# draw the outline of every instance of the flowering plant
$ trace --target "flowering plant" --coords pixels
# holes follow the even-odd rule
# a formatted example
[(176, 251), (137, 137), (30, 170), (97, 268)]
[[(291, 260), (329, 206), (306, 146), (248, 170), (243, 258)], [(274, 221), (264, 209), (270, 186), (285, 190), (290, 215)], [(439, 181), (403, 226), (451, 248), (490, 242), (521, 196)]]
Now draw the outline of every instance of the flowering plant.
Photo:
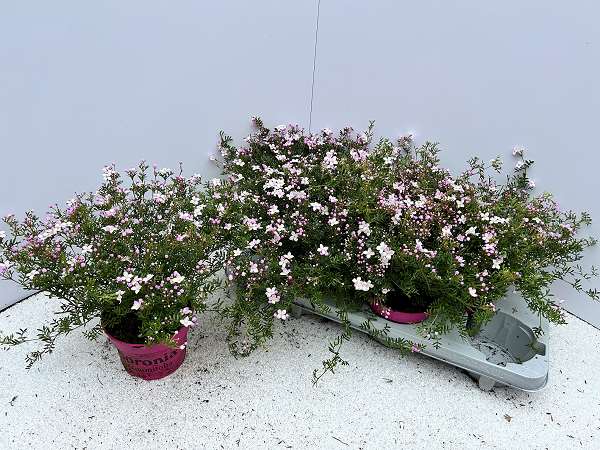
[[(396, 309), (428, 311), (430, 319), (421, 325), (422, 334), (434, 340), (453, 326), (466, 335), (494, 316), (495, 304), (512, 285), (525, 299), (531, 310), (555, 323), (565, 322), (562, 313), (549, 288), (555, 280), (565, 280), (577, 290), (583, 290), (581, 281), (597, 274), (594, 268), (587, 274), (577, 263), (586, 247), (595, 243), (594, 239), (577, 237), (577, 232), (591, 221), (587, 214), (561, 213), (550, 194), (531, 196), (534, 185), (526, 173), (533, 162), (524, 158), (521, 148), (514, 152), (520, 159), (513, 174), (502, 184), (486, 173), (491, 167), (500, 173), (502, 161), (495, 159), (489, 167), (477, 158), (470, 160), (468, 169), (455, 178), (439, 165), (437, 145), (427, 143), (416, 149), (408, 136), (393, 142), (384, 138), (372, 147), (372, 124), (364, 134), (345, 127), (336, 137), (329, 129), (310, 135), (294, 124), (268, 130), (260, 119), (252, 119), (258, 130), (246, 139), (246, 145), (236, 148), (228, 136), (222, 135), (222, 153), (228, 181), (222, 186), (231, 202), (226, 213), (228, 223), (232, 223), (231, 248), (227, 260), (229, 279), (236, 282), (236, 296), (226, 312), (233, 320), (230, 331), (233, 351), (248, 352), (271, 336), (273, 319), (287, 320), (293, 300), (307, 297), (317, 309), (328, 309), (327, 299), (335, 301), (344, 332), (331, 345), (332, 358), (324, 362), (323, 372), (330, 371), (340, 362), (339, 347), (351, 334), (346, 312), (375, 301)], [(420, 350), (409, 342), (389, 339), (387, 343), (403, 350)], [(386, 332), (372, 328), (369, 318), (361, 325), (365, 331), (384, 339)], [(598, 291), (590, 288), (586, 293), (597, 300)], [(239, 342), (243, 329), (247, 335)]]
[[(502, 161), (497, 157), (488, 167), (477, 158), (471, 160), (466, 171), (455, 177), (439, 166), (438, 147), (430, 142), (416, 149), (404, 142), (401, 151), (387, 142), (379, 145), (368, 158), (374, 163), (367, 165), (362, 180), (357, 187), (362, 192), (373, 192), (365, 201), (355, 204), (357, 214), (365, 219), (353, 235), (352, 257), (355, 273), (354, 286), (365, 301), (376, 301), (394, 309), (409, 310), (416, 308), (429, 313), (430, 319), (422, 325), (422, 333), (434, 339), (454, 326), (460, 332), (472, 334), (483, 324), (491, 319), (496, 310), (495, 303), (503, 297), (511, 286), (522, 295), (530, 309), (554, 323), (564, 323), (563, 313), (550, 290), (551, 285), (558, 280), (565, 281), (578, 291), (584, 291), (581, 281), (596, 275), (595, 267), (587, 274), (578, 263), (585, 248), (596, 243), (593, 238), (578, 237), (577, 232), (592, 221), (586, 213), (561, 212), (550, 194), (530, 195), (536, 184), (526, 174), (534, 161), (526, 160), (520, 147), (513, 152), (519, 159), (513, 172), (503, 184), (486, 174), (489, 168), (501, 173)], [(592, 299), (598, 299), (598, 290), (589, 288), (586, 292)], [(386, 161), (390, 169), (381, 169), (378, 164)]]
[(0, 278), (15, 281), (27, 289), (44, 291), (53, 297), (61, 300), (57, 318), (38, 330), (37, 337), (30, 339), (26, 330), (7, 336), (0, 336), (0, 344), (14, 345), (30, 340), (40, 340), (44, 346), (27, 356), (28, 367), (53, 349), (57, 338), (89, 323), (92, 319), (100, 317), (101, 321), (85, 333), (90, 338), (95, 338), (104, 329), (113, 336), (125, 342), (150, 344), (163, 343), (174, 345), (173, 336), (182, 327), (194, 326), (197, 314), (207, 308), (204, 298), (220, 284), (213, 275), (222, 265), (218, 225), (222, 211), (215, 199), (212, 185), (203, 190), (200, 176), (186, 178), (167, 169), (148, 171), (148, 166), (143, 162), (138, 167), (127, 172), (128, 182), (111, 166), (104, 168), (104, 181), (96, 193), (75, 196), (64, 209), (53, 206), (44, 220), (29, 211), (22, 221), (10, 215), (4, 219), (11, 233), (0, 234)]
[[(359, 223), (357, 203), (365, 202), (368, 196), (355, 187), (363, 175), (371, 138), (371, 128), (364, 134), (345, 127), (336, 137), (329, 129), (308, 136), (296, 125), (279, 126), (273, 130), (267, 129), (259, 118), (253, 118), (257, 131), (246, 139), (246, 146), (236, 148), (229, 137), (223, 134), (221, 146), (224, 161), (223, 172), (228, 177), (222, 188), (230, 203), (226, 213), (226, 222), (232, 225), (227, 263), (229, 280), (235, 281), (235, 297), (224, 313), (232, 319), (230, 331), (231, 347), (234, 352), (247, 353), (271, 337), (274, 318), (285, 321), (296, 298), (308, 298), (318, 309), (329, 311), (328, 299), (337, 303), (339, 317), (344, 327), (343, 333), (329, 346), (333, 357), (324, 362), (324, 371), (332, 370), (338, 362), (345, 363), (339, 356), (339, 346), (352, 335), (346, 312), (361, 307), (362, 299), (356, 296), (352, 280), (355, 270), (350, 251), (351, 236)], [(410, 350), (410, 343), (397, 339), (388, 339), (388, 344), (403, 350)], [(373, 334), (380, 334), (367, 319), (362, 328)]]

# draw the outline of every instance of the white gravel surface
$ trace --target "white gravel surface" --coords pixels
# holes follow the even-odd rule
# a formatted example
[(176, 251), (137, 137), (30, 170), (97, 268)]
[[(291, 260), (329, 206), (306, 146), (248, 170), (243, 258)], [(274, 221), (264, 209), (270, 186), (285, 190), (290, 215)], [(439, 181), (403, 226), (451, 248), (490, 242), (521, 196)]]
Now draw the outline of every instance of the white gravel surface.
[[(248, 358), (234, 359), (228, 352), (223, 331), (210, 321), (192, 331), (187, 359), (175, 374), (162, 380), (148, 382), (130, 377), (122, 367), (115, 350), (104, 338), (90, 343), (78, 331), (62, 339), (55, 352), (28, 371), (24, 369), (24, 354), (33, 347), (30, 343), (0, 353), (0, 449), (65, 449), (69, 448), (106, 449), (140, 448), (149, 449), (257, 449), (332, 449), (457, 448), (545, 449), (600, 448), (600, 331), (572, 316), (569, 325), (552, 329), (550, 347), (552, 364), (548, 386), (541, 392), (527, 393), (501, 387), (485, 393), (462, 371), (418, 354), (401, 359), (397, 353), (357, 333), (343, 349), (343, 356), (351, 363), (313, 388), (311, 373), (327, 355), (327, 344), (339, 331), (338, 326), (309, 314), (279, 326), (267, 350), (258, 350)], [(49, 316), (52, 304), (42, 295), (37, 295), (0, 313), (0, 328), (3, 332), (39, 326)]]

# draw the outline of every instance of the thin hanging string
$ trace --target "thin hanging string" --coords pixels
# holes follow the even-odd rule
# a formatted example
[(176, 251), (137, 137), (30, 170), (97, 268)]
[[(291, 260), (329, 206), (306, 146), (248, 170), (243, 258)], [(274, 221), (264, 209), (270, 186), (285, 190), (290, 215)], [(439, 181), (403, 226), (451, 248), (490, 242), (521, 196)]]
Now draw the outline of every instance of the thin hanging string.
[(313, 108), (314, 94), (315, 78), (316, 66), (317, 52), (318, 36), (319, 26), (320, 8), (321, 0), (318, 0), (317, 11), (316, 24), (314, 45), (313, 66), (312, 74), (311, 97), (310, 102), (309, 125), (309, 134), (312, 126), (312, 118)]

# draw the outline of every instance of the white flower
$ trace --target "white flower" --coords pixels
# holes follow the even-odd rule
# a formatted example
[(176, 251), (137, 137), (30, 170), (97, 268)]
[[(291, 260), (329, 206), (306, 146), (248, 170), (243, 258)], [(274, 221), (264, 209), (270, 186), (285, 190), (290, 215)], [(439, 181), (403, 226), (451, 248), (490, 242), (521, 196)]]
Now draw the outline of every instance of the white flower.
[(323, 163), (326, 168), (330, 170), (334, 169), (336, 166), (338, 161), (334, 150), (329, 150), (326, 154), (323, 160)]
[(31, 280), (33, 280), (34, 277), (40, 273), (38, 270), (33, 270), (26, 274), (26, 276)]
[(132, 305), (131, 310), (139, 310), (141, 307), (143, 303), (143, 300), (139, 299), (140, 300), (135, 300)]
[(166, 201), (166, 197), (164, 194), (160, 193), (154, 193), (153, 198), (153, 200), (157, 203), (163, 203)]
[(359, 224), (358, 232), (359, 236), (361, 234), (367, 235), (365, 236), (370, 236), (371, 232), (370, 227), (368, 223), (364, 221), (361, 221)]
[(134, 276), (130, 273), (126, 271), (125, 270), (122, 277), (121, 277), (124, 281), (128, 283), (131, 282)]
[(367, 259), (369, 259), (376, 253), (374, 252), (373, 252), (371, 248), (367, 248), (367, 250), (363, 251), (363, 253)]
[(93, 246), (91, 245), (84, 245), (82, 248), (82, 254), (87, 254), (92, 252), (93, 250)]
[(513, 156), (522, 156), (524, 152), (524, 147), (520, 146), (516, 146), (514, 147), (512, 152)]
[(259, 272), (257, 263), (251, 262), (250, 263), (250, 270), (249, 268), (250, 273), (257, 273)]
[(221, 179), (217, 178), (214, 178), (210, 180), (210, 182), (211, 186), (216, 187), (221, 185)]
[(424, 248), (421, 241), (417, 239), (415, 242), (416, 242), (415, 246), (415, 250), (418, 252), (423, 252), (424, 250)]
[(116, 226), (110, 225), (106, 225), (108, 226), (103, 227), (103, 231), (104, 230), (109, 233), (114, 233), (118, 228)]
[(110, 180), (115, 173), (114, 168), (110, 166), (105, 166), (103, 169), (103, 179), (106, 181)]
[(470, 287), (468, 288), (469, 294), (473, 297), (477, 297), (477, 292), (475, 288)]
[(319, 251), (317, 252), (323, 256), (328, 256), (329, 254), (328, 247), (321, 244), (320, 245), (317, 251)]
[(494, 216), (490, 218), (490, 223), (493, 224), (504, 224), (509, 222), (509, 219), (505, 218), (502, 218), (498, 216)]
[(452, 233), (452, 226), (450, 225), (448, 225), (442, 228), (442, 236), (446, 237), (450, 237)]
[(233, 256), (236, 257), (240, 256), (242, 253), (243, 252), (239, 249), (235, 249), (233, 252)]
[(388, 245), (383, 242), (382, 242), (375, 248), (379, 251), (381, 259), (381, 263), (383, 267), (387, 267), (391, 258), (395, 253), (395, 251), (391, 249)]
[(181, 319), (180, 322), (182, 326), (186, 327), (190, 327), (194, 326), (194, 322), (187, 316), (183, 318), (185, 319)]
[(373, 284), (369, 281), (364, 281), (359, 277), (352, 279), (355, 288), (356, 290), (365, 291), (369, 291), (369, 289), (373, 287)]
[(289, 319), (289, 315), (285, 309), (283, 310), (279, 309), (274, 313), (274, 317), (278, 319), (285, 320)]
[(118, 290), (116, 293), (116, 300), (120, 303), (121, 303), (123, 296), (125, 293), (126, 292), (122, 290)]
[(261, 242), (259, 239), (253, 239), (252, 242), (251, 240), (247, 246), (247, 248), (252, 249), (256, 246)]
[(337, 218), (333, 217), (328, 220), (328, 222), (330, 226), (334, 226), (338, 224), (339, 224), (339, 222)]
[(178, 284), (182, 282), (185, 278), (185, 277), (181, 275), (177, 272), (174, 272), (170, 280), (172, 284)]
[(273, 205), (269, 208), (268, 213), (270, 215), (274, 215), (279, 213), (279, 210), (277, 205)]
[(310, 203), (310, 205), (314, 212), (315, 211), (320, 211), (322, 209), (322, 205), (321, 204), (317, 202), (312, 202), (314, 203)]
[(504, 259), (504, 258), (500, 256), (499, 258), (493, 260), (492, 268), (495, 269), (499, 269), (502, 267), (500, 266)]
[(256, 218), (244, 217), (243, 221), (244, 225), (246, 225), (249, 230), (254, 231), (258, 230), (262, 227), (261, 226)]
[(532, 189), (536, 187), (535, 181), (531, 179), (530, 180), (529, 178), (528, 183), (529, 188), (533, 188)]
[(475, 235), (476, 233), (476, 227), (473, 226), (469, 228), (465, 233), (467, 235)]
[(275, 287), (271, 287), (266, 289), (266, 295), (268, 299), (268, 303), (274, 304), (280, 301), (280, 296), (276, 288)]

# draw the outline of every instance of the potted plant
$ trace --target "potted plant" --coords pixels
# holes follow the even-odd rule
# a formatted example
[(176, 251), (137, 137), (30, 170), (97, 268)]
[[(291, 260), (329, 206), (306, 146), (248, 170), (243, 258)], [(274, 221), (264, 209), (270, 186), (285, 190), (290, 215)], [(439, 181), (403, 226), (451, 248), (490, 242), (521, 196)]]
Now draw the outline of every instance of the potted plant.
[[(232, 224), (227, 261), (228, 277), (233, 286), (234, 293), (232, 301), (222, 312), (230, 318), (230, 347), (234, 353), (246, 354), (266, 341), (271, 335), (274, 321), (287, 320), (294, 302), (298, 298), (308, 299), (319, 309), (326, 310), (331, 300), (344, 309), (339, 318), (344, 325), (344, 332), (331, 345), (332, 358), (324, 362), (326, 371), (343, 361), (338, 353), (341, 343), (350, 337), (351, 331), (344, 312), (362, 307), (362, 299), (355, 295), (352, 279), (354, 261), (348, 252), (352, 234), (359, 221), (357, 203), (370, 197), (372, 189), (360, 180), (367, 160), (372, 128), (363, 133), (348, 127), (335, 134), (328, 128), (314, 134), (306, 134), (298, 125), (284, 125), (271, 129), (266, 128), (260, 119), (254, 118), (255, 132), (246, 138), (244, 146), (236, 147), (228, 136), (222, 135), (221, 149), (226, 180), (221, 187), (224, 196), (231, 200), (226, 212), (226, 221)], [(409, 351), (412, 345), (408, 342), (390, 341), (390, 345)], [(362, 192), (357, 185), (367, 189)]]
[[(524, 158), (522, 149), (516, 149), (515, 154), (519, 159), (512, 174), (502, 184), (486, 173), (489, 168), (501, 173), (501, 159), (495, 159), (488, 166), (476, 158), (472, 159), (467, 170), (455, 177), (439, 165), (437, 145), (426, 143), (422, 147), (406, 151), (397, 158), (391, 171), (381, 170), (372, 164), (363, 178), (377, 185), (377, 193), (371, 200), (357, 203), (358, 213), (364, 217), (370, 235), (355, 233), (354, 256), (357, 294), (373, 304), (375, 312), (393, 320), (393, 315), (420, 308), (433, 318), (422, 325), (422, 332), (434, 339), (454, 327), (464, 334), (474, 335), (495, 313), (496, 305), (512, 286), (525, 300), (530, 309), (553, 323), (564, 323), (563, 314), (550, 289), (554, 281), (562, 280), (594, 299), (598, 299), (598, 290), (583, 288), (582, 281), (596, 275), (594, 267), (588, 274), (578, 263), (584, 250), (596, 241), (592, 238), (578, 236), (578, 232), (592, 221), (588, 215), (560, 211), (550, 194), (532, 195), (535, 184), (526, 173), (534, 162)], [(374, 160), (394, 153), (390, 146), (379, 146), (371, 156)]]
[[(376, 313), (391, 318), (399, 312), (401, 322), (416, 322), (431, 317), (419, 325), (422, 334), (434, 340), (454, 327), (467, 337), (495, 315), (495, 304), (513, 287), (523, 296), (531, 310), (555, 323), (564, 323), (563, 314), (549, 288), (554, 281), (563, 280), (583, 292), (582, 281), (595, 275), (594, 269), (588, 274), (577, 264), (584, 250), (596, 241), (577, 235), (590, 221), (588, 214), (561, 213), (549, 194), (532, 196), (533, 182), (526, 173), (533, 161), (525, 160), (519, 148), (514, 154), (520, 158), (513, 174), (502, 184), (487, 173), (490, 168), (500, 173), (501, 161), (497, 158), (488, 166), (475, 157), (464, 172), (455, 177), (440, 165), (437, 145), (428, 142), (416, 149), (409, 136), (393, 141), (384, 138), (372, 146), (372, 126), (363, 134), (346, 127), (337, 135), (326, 129), (310, 135), (294, 124), (267, 129), (260, 119), (253, 119), (258, 130), (248, 137), (244, 146), (236, 147), (226, 135), (222, 140), (223, 168), (228, 180), (223, 186), (232, 201), (226, 214), (233, 225), (232, 246), (227, 259), (230, 281), (235, 282), (235, 297), (224, 313), (232, 319), (230, 332), (234, 351), (250, 351), (270, 337), (274, 320), (287, 318), (295, 298), (309, 299), (316, 309), (327, 309), (327, 299), (334, 299), (344, 331), (330, 346), (333, 356), (324, 363), (321, 374), (344, 362), (339, 353), (340, 346), (351, 334), (346, 312), (368, 304)], [(396, 341), (388, 344), (405, 351), (416, 350), (412, 343)], [(360, 326), (371, 334), (377, 334), (368, 321)], [(595, 288), (585, 292), (595, 300), (599, 297)], [(304, 250), (293, 250), (292, 242)]]
[(93, 339), (104, 332), (117, 348), (124, 366), (130, 374), (146, 379), (159, 379), (175, 371), (182, 364), (186, 351), (188, 329), (197, 323), (199, 314), (207, 309), (206, 297), (220, 285), (214, 274), (223, 266), (220, 251), (220, 201), (212, 196), (215, 182), (205, 188), (199, 176), (186, 178), (167, 169), (150, 168), (143, 162), (137, 168), (127, 171), (127, 181), (111, 166), (104, 168), (104, 181), (97, 192), (76, 196), (64, 208), (52, 207), (44, 220), (29, 211), (21, 221), (12, 215), (4, 218), (10, 232), (0, 234), (0, 277), (17, 282), (26, 289), (42, 291), (59, 300), (57, 318), (40, 328), (33, 338), (25, 329), (18, 333), (0, 337), (0, 344), (15, 345), (31, 340), (39, 340), (43, 346), (27, 355), (28, 367), (53, 350), (57, 338), (98, 319), (84, 334)]

